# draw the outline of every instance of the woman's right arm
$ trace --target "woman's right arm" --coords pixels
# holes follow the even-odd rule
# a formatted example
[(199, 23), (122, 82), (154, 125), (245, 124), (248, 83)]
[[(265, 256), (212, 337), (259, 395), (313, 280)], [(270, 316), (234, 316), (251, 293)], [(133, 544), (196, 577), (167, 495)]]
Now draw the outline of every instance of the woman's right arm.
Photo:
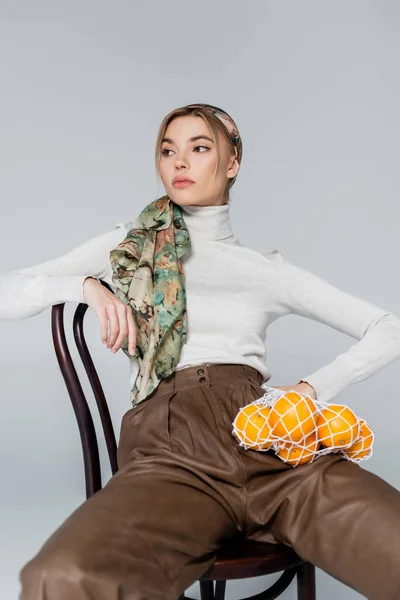
[(115, 228), (89, 240), (68, 252), (58, 257), (33, 266), (14, 270), (0, 275), (0, 319), (10, 320), (23, 319), (36, 315), (52, 305), (70, 301), (77, 302), (86, 302), (83, 294), (84, 282), (88, 277), (103, 278), (110, 272), (111, 265), (109, 255), (111, 250), (124, 239), (131, 224), (127, 223), (118, 223)]

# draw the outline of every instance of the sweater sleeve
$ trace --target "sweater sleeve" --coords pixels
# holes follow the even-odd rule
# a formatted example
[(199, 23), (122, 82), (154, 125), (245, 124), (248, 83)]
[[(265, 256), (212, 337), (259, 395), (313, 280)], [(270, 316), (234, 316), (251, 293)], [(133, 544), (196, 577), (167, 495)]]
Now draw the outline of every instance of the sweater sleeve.
[(89, 240), (60, 256), (33, 266), (14, 270), (0, 275), (0, 319), (9, 320), (23, 319), (36, 315), (52, 305), (70, 301), (79, 303), (85, 301), (83, 295), (83, 283), (88, 276), (103, 278), (110, 267), (109, 252), (124, 239), (131, 223), (118, 223), (113, 229)]
[(334, 360), (313, 373), (301, 378), (315, 389), (318, 399), (323, 402), (328, 402), (350, 384), (362, 381), (391, 363), (400, 358), (400, 320), (394, 314), (340, 289), (311, 273), (283, 259), (281, 265), (284, 286), (289, 312), (312, 319), (329, 326), (358, 340), (349, 350), (338, 355)]

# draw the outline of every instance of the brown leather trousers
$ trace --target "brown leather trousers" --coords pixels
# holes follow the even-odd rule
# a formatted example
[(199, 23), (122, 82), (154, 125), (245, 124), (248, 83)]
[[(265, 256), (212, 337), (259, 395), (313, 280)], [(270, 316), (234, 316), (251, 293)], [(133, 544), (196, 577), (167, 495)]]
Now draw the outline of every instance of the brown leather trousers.
[(101, 490), (78, 507), (44, 544), (38, 553), (21, 571), (22, 592), (19, 600), (175, 600), (214, 564), (216, 550), (231, 537), (242, 534), (253, 540), (284, 543), (292, 546), (299, 555), (371, 600), (394, 600), (400, 598), (400, 493), (381, 478), (335, 454), (320, 457), (312, 463), (293, 468), (269, 452), (242, 449), (232, 434), (232, 422), (240, 408), (263, 395), (262, 376), (253, 368), (243, 365), (203, 365), (179, 370), (161, 383), (151, 397), (123, 415), (118, 453), (119, 470)]

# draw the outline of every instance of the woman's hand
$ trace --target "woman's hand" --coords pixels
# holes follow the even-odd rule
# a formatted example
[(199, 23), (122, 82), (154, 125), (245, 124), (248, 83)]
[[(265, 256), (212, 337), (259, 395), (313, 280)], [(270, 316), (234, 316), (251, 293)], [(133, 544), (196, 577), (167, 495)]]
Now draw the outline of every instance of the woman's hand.
[[(130, 306), (125, 304), (115, 295), (106, 288), (99, 281), (89, 276), (83, 283), (83, 296), (85, 301), (96, 314), (100, 323), (101, 337), (102, 341), (114, 353), (121, 348), (124, 339), (128, 336), (128, 350), (131, 355), (134, 355), (136, 347), (136, 334), (137, 330)], [(110, 323), (110, 331), (108, 331), (108, 323)]]
[(302, 395), (309, 395), (312, 399), (317, 400), (317, 395), (315, 389), (309, 384), (305, 382), (300, 382), (293, 386), (269, 386), (277, 389), (285, 391), (293, 390), (297, 392)]

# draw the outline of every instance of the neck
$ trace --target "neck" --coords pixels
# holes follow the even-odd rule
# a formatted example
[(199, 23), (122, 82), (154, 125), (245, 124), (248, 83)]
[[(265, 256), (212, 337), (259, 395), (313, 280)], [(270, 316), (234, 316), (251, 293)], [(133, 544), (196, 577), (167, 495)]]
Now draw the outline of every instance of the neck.
[(186, 205), (180, 206), (184, 220), (187, 226), (191, 238), (199, 238), (211, 240), (222, 240), (234, 237), (230, 219), (230, 205), (229, 203), (221, 205)]

